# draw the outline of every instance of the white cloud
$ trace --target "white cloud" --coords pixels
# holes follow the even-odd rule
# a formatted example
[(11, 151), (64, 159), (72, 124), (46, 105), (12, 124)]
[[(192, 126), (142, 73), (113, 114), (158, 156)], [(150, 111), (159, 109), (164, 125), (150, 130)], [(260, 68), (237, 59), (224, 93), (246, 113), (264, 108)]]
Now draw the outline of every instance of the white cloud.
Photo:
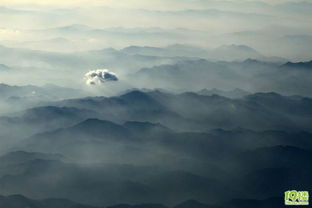
[(118, 81), (118, 78), (116, 74), (106, 69), (95, 69), (97, 70), (93, 70), (86, 73), (84, 78), (85, 78), (87, 86), (88, 85), (99, 85), (103, 84), (107, 82)]

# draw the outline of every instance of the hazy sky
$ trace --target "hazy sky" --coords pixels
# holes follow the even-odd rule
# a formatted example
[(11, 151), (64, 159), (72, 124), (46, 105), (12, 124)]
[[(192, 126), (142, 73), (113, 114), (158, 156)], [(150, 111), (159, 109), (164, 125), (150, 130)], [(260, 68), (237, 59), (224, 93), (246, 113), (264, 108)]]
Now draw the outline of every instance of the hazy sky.
[[(87, 3), (108, 4), (121, 3), (121, 2), (125, 3), (126, 2), (130, 3), (135, 2), (140, 2), (138, 3), (147, 2), (144, 0), (47, 0), (43, 1), (39, 0), (2, 0), (1, 2), (5, 3), (20, 4), (28, 3), (45, 4), (72, 4)], [(178, 0), (181, 2), (197, 2), (201, 1), (212, 2), (217, 2), (226, 1), (231, 2), (229, 1), (236, 2), (263, 2), (272, 3), (289, 2), (293, 1), (294, 2), (299, 1), (295, 0), (246, 0)], [(305, 0), (301, 1), (302, 2)]]

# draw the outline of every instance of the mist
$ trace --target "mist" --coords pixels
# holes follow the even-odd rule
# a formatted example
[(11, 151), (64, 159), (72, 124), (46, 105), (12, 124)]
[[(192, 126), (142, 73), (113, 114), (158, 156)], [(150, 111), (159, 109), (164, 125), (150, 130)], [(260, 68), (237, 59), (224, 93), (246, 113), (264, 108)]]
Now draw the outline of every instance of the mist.
[(0, 207), (11, 208), (49, 208), (53, 207), (110, 208), (201, 208), (282, 207), (285, 190), (311, 191), (312, 183), (308, 176), (312, 174), (311, 164), (312, 148), (312, 89), (311, 85), (312, 67), (312, 27), (308, 20), (312, 18), (312, 3), (308, 1), (187, 0), (73, 1), (3, 0), (0, 7)]

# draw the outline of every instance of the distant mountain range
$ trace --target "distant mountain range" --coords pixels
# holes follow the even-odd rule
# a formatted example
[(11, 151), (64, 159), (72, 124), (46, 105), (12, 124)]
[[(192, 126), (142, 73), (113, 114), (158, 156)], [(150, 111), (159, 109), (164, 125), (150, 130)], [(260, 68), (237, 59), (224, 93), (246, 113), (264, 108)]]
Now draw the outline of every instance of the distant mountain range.
[(100, 208), (95, 206), (85, 205), (79, 204), (66, 199), (54, 199), (36, 200), (30, 199), (25, 197), (21, 195), (11, 195), (9, 196), (0, 196), (0, 205), (1, 207), (12, 208), (26, 208), (24, 207), (31, 208), (49, 208), (53, 207), (66, 208)]
[(171, 45), (165, 48), (150, 47), (132, 46), (123, 49), (120, 51), (130, 54), (135, 55), (133, 54), (152, 56), (157, 56), (174, 57), (178, 56), (189, 57), (193, 57), (204, 58), (210, 60), (218, 60), (229, 61), (251, 59), (255, 59), (263, 61), (272, 62), (280, 62), (282, 63), (286, 61), (285, 59), (274, 57), (270, 58), (262, 55), (254, 49), (245, 45), (224, 45), (214, 49), (206, 49), (198, 47), (176, 44), (178, 45)]
[(121, 203), (128, 208), (132, 204), (158, 202), (171, 205), (189, 199), (194, 199), (178, 206), (193, 207), (206, 207), (197, 200), (209, 204), (216, 204), (211, 207), (244, 207), (254, 203), (259, 207), (273, 206), (279, 202), (276, 198), (288, 187), (299, 187), (308, 191), (312, 181), (306, 179), (305, 175), (312, 173), (309, 159), (312, 155), (311, 128), (310, 130), (311, 98), (296, 96), (285, 96), (275, 93), (257, 93), (244, 96), (245, 91), (235, 90), (240, 95), (234, 98), (224, 97), (217, 95), (202, 95), (191, 92), (177, 94), (161, 91), (144, 91), (134, 90), (116, 97), (93, 97), (65, 100), (51, 103), (47, 106), (27, 110), (22, 114), (3, 118), (1, 125), (5, 131), (4, 121), (22, 130), (28, 125), (37, 132), (29, 133), (25, 130), (23, 139), (9, 149), (7, 154), (1, 157), (0, 186), (4, 195), (19, 193), (31, 198), (65, 198), (84, 204), (101, 207)]
[[(198, 93), (188, 92), (177, 94), (159, 90), (132, 90), (115, 97), (91, 97), (48, 102), (47, 105), (28, 109), (20, 113), (1, 117), (0, 124), (3, 150), (0, 159), (0, 186), (2, 195), (21, 194), (27, 196), (20, 201), (13, 197), (0, 197), (0, 203), (17, 203), (46, 208), (45, 200), (32, 200), (27, 198), (41, 199), (52, 198), (50, 204), (58, 203), (64, 207), (85, 204), (101, 208), (117, 204), (116, 207), (162, 207), (166, 205), (171, 207), (180, 202), (190, 199), (195, 199), (177, 205), (177, 207), (203, 208), (208, 207), (247, 207), (254, 203), (256, 207), (272, 207), (279, 203), (279, 198), (288, 187), (309, 190), (312, 185), (305, 177), (312, 173), (309, 160), (312, 156), (311, 127), (311, 98), (299, 96), (285, 96), (275, 93), (249, 93), (239, 89), (232, 91), (204, 90)], [(11, 132), (10, 126), (23, 131)], [(227, 94), (227, 98), (216, 94)], [(63, 198), (71, 201), (57, 200)], [(157, 201), (161, 204), (150, 204)]]
[(251, 93), (244, 90), (236, 88), (236, 89), (230, 91), (226, 91), (220, 90), (213, 88), (215, 89), (203, 89), (198, 92), (198, 94), (208, 96), (217, 95), (230, 98), (241, 98), (246, 96)]
[[(179, 61), (174, 64), (165, 64), (147, 68), (143, 68), (128, 78), (132, 81), (136, 81), (136, 85), (142, 88), (146, 85), (146, 79), (148, 81), (150, 88), (158, 88), (162, 86), (168, 89), (178, 90), (183, 88), (183, 86), (187, 85), (190, 91), (197, 91), (204, 88), (235, 89), (236, 88), (246, 89), (248, 91), (275, 91), (290, 95), (295, 94), (310, 96), (312, 92), (309, 87), (309, 80), (305, 77), (310, 76), (311, 71), (307, 70), (302, 70), (293, 66), (291, 70), (278, 64), (263, 62), (251, 59), (248, 59), (242, 62), (226, 62), (222, 61), (218, 62), (209, 61), (204, 59), (198, 59), (196, 60)], [(301, 80), (301, 82), (296, 82), (297, 78)]]
[(295, 63), (291, 62), (288, 62), (282, 66), (282, 67), (302, 69), (312, 69), (312, 61), (307, 61), (309, 62), (299, 62)]
[[(224, 46), (217, 49), (205, 49), (197, 47), (185, 45), (172, 45), (164, 48), (131, 46), (120, 50), (110, 48), (85, 52), (69, 53), (60, 53), (4, 47), (0, 47), (0, 52), (3, 56), (3, 64), (10, 66), (10, 70), (17, 72), (25, 70), (32, 72), (25, 75), (31, 80), (38, 81), (37, 77), (43, 76), (44, 72), (52, 74), (49, 78), (53, 83), (61, 84), (66, 80), (74, 85), (81, 87), (83, 74), (92, 69), (103, 68), (107, 68), (121, 76), (116, 88), (125, 88), (125, 86), (129, 86), (137, 88), (164, 88), (175, 91), (180, 91), (184, 90), (187, 84), (189, 91), (198, 91), (205, 88), (232, 89), (239, 88), (252, 92), (263, 91), (274, 91), (289, 95), (294, 94), (309, 96), (312, 94), (308, 78), (312, 72), (308, 70), (300, 70), (303, 66), (293, 67), (290, 71), (286, 60), (267, 60), (250, 47), (242, 45), (234, 45)], [(22, 57), (18, 63), (14, 60), (17, 56)], [(71, 68), (76, 68), (73, 72), (67, 73)], [(235, 54), (242, 57), (236, 57), (232, 54)], [(21, 75), (18, 72), (16, 79)], [(226, 59), (227, 55), (232, 59)], [(305, 63), (304, 68), (309, 67)], [(114, 91), (114, 89), (108, 89), (108, 91)], [(297, 78), (302, 81), (296, 82)], [(61, 75), (62, 79), (58, 78)]]
[(49, 101), (53, 101), (71, 98), (75, 98), (87, 95), (83, 90), (56, 86), (57, 85), (46, 85), (38, 87), (33, 85), (17, 86), (0, 83), (0, 91), (1, 95), (0, 100), (0, 109), (1, 115), (16, 112), (22, 111), (28, 108), (31, 108), (42, 105), (44, 103)]
[(0, 208), (278, 208), (285, 207), (285, 192), (294, 190), (312, 192), (312, 55), (312, 37), (311, 32), (312, 2), (272, 0), (166, 0), (102, 1), (96, 0), (62, 1), (0, 1), (6, 5), (0, 7)]
[(69, 88), (61, 87), (54, 85), (47, 85), (40, 87), (32, 85), (20, 86), (15, 86), (9, 85), (2, 83), (0, 83), (0, 91), (2, 96), (1, 99), (13, 98), (25, 98), (30, 97), (33, 99), (45, 99), (43, 98), (50, 99), (63, 99), (73, 97), (79, 97), (84, 95), (83, 92), (77, 89), (73, 89)]
[[(310, 107), (311, 99), (309, 98), (297, 96), (285, 96), (275, 93), (259, 93), (253, 94), (237, 99), (233, 99), (216, 95), (201, 95), (194, 93), (171, 94), (166, 92), (156, 91), (144, 92), (136, 90), (122, 95), (108, 98), (106, 97), (101, 97), (65, 100), (48, 104), (54, 106), (61, 106), (72, 108), (83, 109), (98, 113), (94, 117), (101, 119), (122, 123), (130, 120), (143, 122), (148, 121), (155, 123), (160, 123), (173, 129), (180, 129), (179, 126), (183, 129), (193, 130), (215, 128), (225, 128), (229, 129), (237, 127), (243, 127), (253, 129), (295, 129), (300, 127), (302, 129), (310, 129), (308, 124), (309, 116), (312, 112)], [(248, 116), (256, 116), (258, 120), (249, 121)], [(202, 127), (199, 123), (204, 121), (206, 122)], [(220, 112), (224, 113), (225, 119)], [(197, 105), (196, 109), (191, 107)], [(266, 125), (262, 124), (266, 120)]]
[[(119, 203), (126, 207), (173, 205), (188, 199), (195, 199), (178, 205), (182, 207), (247, 207), (254, 203), (259, 207), (277, 206), (280, 195), (287, 187), (308, 190), (312, 185), (310, 180), (306, 180), (306, 175), (311, 174), (310, 160), (312, 156), (311, 127), (312, 102), (311, 98), (300, 96), (287, 96), (272, 92), (266, 93), (252, 93), (238, 89), (230, 91), (205, 89), (198, 92), (171, 93), (165, 90), (140, 90), (136, 89), (111, 97), (90, 97), (40, 102), (40, 106), (34, 107), (15, 113), (0, 117), (1, 151), (4, 155), (0, 157), (0, 186), (2, 195), (23, 194), (25, 198), (0, 197), (0, 204), (5, 203), (8, 207), (15, 203), (46, 208), (45, 200), (32, 200), (28, 198), (40, 199), (51, 198), (50, 204), (58, 203), (63, 206), (85, 206), (80, 203), (102, 208)], [(48, 89), (33, 86), (17, 87), (2, 84), (3, 93), (19, 95), (32, 90), (48, 94)], [(212, 63), (202, 60), (201, 65), (209, 64), (213, 67), (223, 63)], [(258, 67), (263, 67), (261, 63), (248, 60)], [(20, 130), (12, 132), (12, 126)], [(71, 201), (57, 200), (63, 198)], [(157, 205), (149, 202), (160, 202)]]
[[(272, 207), (280, 204), (282, 200), (278, 198), (264, 200), (244, 198), (236, 199), (232, 193), (224, 189), (218, 190), (222, 185), (220, 181), (216, 184), (209, 179), (183, 171), (168, 171), (150, 166), (116, 165), (118, 164), (80, 164), (66, 163), (59, 161), (62, 157), (58, 155), (45, 154), (32, 152), (30, 153), (18, 151), (0, 157), (1, 163), (0, 182), (2, 189), (9, 193), (15, 190), (36, 198), (46, 198), (47, 195), (54, 197), (50, 199), (40, 200), (33, 200), (20, 195), (16, 195), (4, 197), (0, 196), (0, 204), (9, 208), (22, 208), (26, 206), (37, 208), (42, 208), (54, 206), (63, 207), (91, 207), (105, 207), (117, 201), (131, 202), (108, 207), (149, 207), (153, 208), (158, 207), (162, 208), (168, 207), (160, 204), (154, 204), (143, 202), (150, 199), (161, 200), (160, 198), (155, 196), (155, 191), (165, 191), (166, 195), (176, 191), (172, 196), (176, 199), (169, 204), (175, 204), (180, 200), (177, 195), (188, 197), (192, 195), (186, 194), (189, 187), (196, 193), (196, 199), (202, 191), (212, 197), (209, 204), (213, 201), (215, 205), (209, 205), (193, 200), (189, 200), (173, 207), (201, 208), (208, 207), (220, 208), (223, 207), (247, 207), (256, 204), (257, 207)], [(270, 183), (267, 177), (274, 177), (273, 173), (281, 169), (281, 176), (287, 179), (303, 174), (301, 166), (303, 165), (306, 169), (305, 171), (311, 172), (311, 168), (307, 166), (309, 162), (305, 151), (293, 150), (295, 148), (289, 147), (272, 147), (264, 151), (271, 151), (273, 155), (268, 155), (264, 152), (267, 158), (262, 159), (261, 151), (250, 152), (242, 156), (250, 168), (257, 170), (250, 174), (242, 176), (242, 179), (237, 178), (238, 182), (242, 187), (238, 191), (248, 188), (251, 195), (255, 190), (257, 194), (263, 193), (262, 189), (258, 190), (260, 182)], [(270, 181), (272, 189), (269, 194), (276, 194), (280, 191), (281, 181)], [(274, 162), (270, 162), (273, 167), (276, 161), (279, 166), (273, 169), (267, 168), (260, 170), (256, 169), (263, 166), (270, 167), (265, 160), (271, 158), (275, 158)], [(290, 169), (283, 172), (280, 165), (290, 167), (295, 164), (298, 169)], [(212, 186), (215, 192), (222, 193), (223, 198), (218, 196), (206, 189)], [(111, 190), (116, 188), (124, 190), (118, 194), (117, 192), (112, 193)], [(79, 204), (64, 198), (64, 197), (73, 199), (80, 202)], [(130, 205), (140, 200), (144, 204)], [(282, 182), (289, 185), (295, 181)], [(94, 204), (93, 206), (81, 205), (89, 203)], [(46, 181), (53, 176), (53, 182)], [(228, 200), (228, 194), (235, 199)], [(82, 190), (87, 187), (89, 192)], [(242, 191), (238, 196), (244, 196)], [(294, 183), (301, 184), (300, 180)], [(148, 191), (142, 195), (143, 190)], [(302, 161), (297, 165), (296, 161)], [(284, 160), (283, 165), (279, 162)], [(300, 160), (306, 158), (305, 162)], [(255, 187), (249, 186), (253, 183)], [(95, 188), (93, 184), (98, 184)], [(70, 189), (73, 185), (75, 189)], [(83, 192), (83, 196), (78, 196)], [(266, 192), (264, 197), (268, 197)], [(26, 189), (27, 185), (31, 188)], [(164, 184), (171, 185), (169, 187)], [(110, 189), (104, 188), (108, 186)], [(70, 194), (66, 193), (70, 190)], [(88, 197), (92, 196), (92, 200)], [(203, 199), (207, 199), (206, 195)]]
[[(9, 196), (0, 196), (0, 206), (8, 208), (49, 208), (53, 207), (64, 208), (104, 208), (104, 207), (100, 207), (80, 204), (74, 202), (66, 199), (52, 199), (36, 200), (27, 198), (21, 195), (11, 195)], [(281, 203), (281, 198), (271, 198), (264, 200), (240, 199), (235, 199), (230, 202), (226, 207), (235, 208), (243, 208), (251, 206), (258, 208), (268, 208), (279, 207)], [(222, 208), (221, 206), (204, 204), (199, 202), (195, 200), (189, 200), (172, 207), (175, 208)], [(167, 208), (169, 207), (161, 204), (152, 204), (145, 203), (143, 204), (137, 204), (133, 205), (127, 204), (121, 204), (110, 206), (105, 207), (106, 208)]]
[[(95, 67), (100, 64), (105, 63), (104, 60), (110, 60), (110, 64), (119, 64), (112, 61), (111, 58), (122, 59), (125, 61), (139, 62), (139, 58), (146, 59), (145, 62), (150, 61), (157, 58), (158, 64), (160, 60), (166, 61), (180, 57), (180, 60), (187, 60), (187, 58), (196, 59), (202, 58), (214, 61), (242, 61), (246, 59), (256, 59), (261, 61), (277, 63), (284, 63), (288, 60), (276, 57), (266, 57), (250, 47), (243, 45), (225, 45), (215, 49), (202, 48), (188, 45), (175, 44), (177, 45), (170, 45), (167, 47), (162, 48), (143, 46), (131, 46), (118, 50), (105, 49), (99, 50), (92, 50), (84, 52), (72, 53), (49, 52), (37, 50), (33, 50), (18, 48), (13, 48), (1, 46), (0, 48), (0, 52), (3, 56), (3, 64), (16, 66), (16, 63), (13, 58), (17, 56), (21, 58), (20, 62), (20, 66), (31, 64), (33, 66), (40, 66), (44, 63), (48, 64), (52, 66), (65, 67), (71, 66), (72, 67)], [(56, 38), (44, 41), (31, 43), (20, 43), (20, 45), (27, 44), (43, 44), (44, 42), (49, 45), (62, 44), (60, 45), (68, 44), (72, 44), (64, 38)], [(104, 56), (103, 51), (106, 55), (110, 55), (110, 59)], [(96, 52), (102, 52), (102, 57), (99, 57), (101, 54)], [(33, 62), (27, 62), (27, 60), (32, 60)], [(102, 58), (101, 62), (98, 61)]]

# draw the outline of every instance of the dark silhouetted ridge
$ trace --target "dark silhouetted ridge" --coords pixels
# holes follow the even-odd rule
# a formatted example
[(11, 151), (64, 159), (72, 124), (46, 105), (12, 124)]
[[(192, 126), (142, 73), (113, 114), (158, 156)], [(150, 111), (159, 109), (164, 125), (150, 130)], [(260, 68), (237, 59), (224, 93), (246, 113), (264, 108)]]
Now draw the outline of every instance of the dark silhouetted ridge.
[(173, 207), (176, 208), (221, 208), (218, 206), (205, 204), (197, 201), (195, 200), (188, 200), (184, 202)]

